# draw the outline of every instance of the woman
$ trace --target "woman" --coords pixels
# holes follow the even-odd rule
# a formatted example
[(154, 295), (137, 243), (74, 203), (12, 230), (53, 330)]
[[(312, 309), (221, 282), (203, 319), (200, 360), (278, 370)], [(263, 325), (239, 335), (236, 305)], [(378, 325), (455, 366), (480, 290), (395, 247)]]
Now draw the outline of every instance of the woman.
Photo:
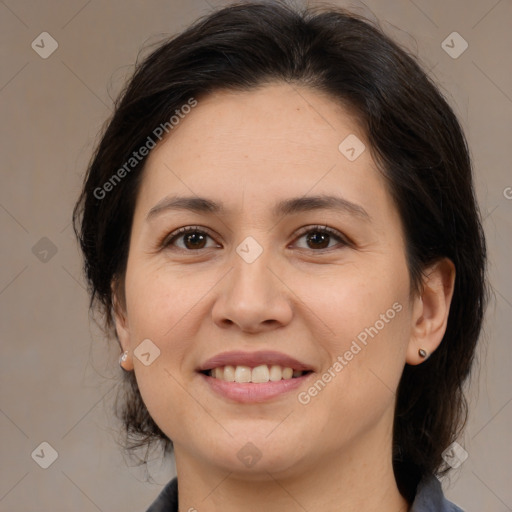
[(337, 8), (296, 11), (280, 3), (241, 3), (218, 10), (153, 51), (139, 66), (119, 101), (91, 162), (74, 216), (91, 290), (91, 306), (97, 304), (105, 316), (105, 327), (119, 341), (127, 391), (119, 410), (131, 448), (158, 441), (175, 455), (177, 473), (147, 512), (182, 510), (460, 511), (444, 498), (438, 478), (450, 469), (448, 453), (460, 453), (461, 446), (454, 444), (466, 420), (466, 404), (461, 388), (469, 374), (487, 300), (485, 241), (473, 188), (471, 164), (464, 136), (455, 114), (416, 62), (369, 21)]

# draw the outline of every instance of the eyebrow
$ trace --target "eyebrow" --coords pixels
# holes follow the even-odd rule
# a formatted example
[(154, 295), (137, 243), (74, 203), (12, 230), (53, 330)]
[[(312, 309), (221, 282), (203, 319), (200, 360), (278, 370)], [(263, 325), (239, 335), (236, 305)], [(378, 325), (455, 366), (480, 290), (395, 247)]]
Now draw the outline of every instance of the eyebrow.
[[(339, 196), (327, 195), (314, 195), (287, 199), (279, 202), (274, 205), (272, 212), (274, 217), (286, 216), (305, 212), (326, 209), (347, 213), (357, 217), (364, 221), (371, 222), (371, 217), (363, 207)], [(186, 210), (201, 214), (224, 214), (228, 213), (224, 205), (220, 202), (216, 202), (207, 198), (196, 196), (168, 196), (159, 201), (147, 214), (146, 220), (149, 220), (164, 212), (176, 210)]]

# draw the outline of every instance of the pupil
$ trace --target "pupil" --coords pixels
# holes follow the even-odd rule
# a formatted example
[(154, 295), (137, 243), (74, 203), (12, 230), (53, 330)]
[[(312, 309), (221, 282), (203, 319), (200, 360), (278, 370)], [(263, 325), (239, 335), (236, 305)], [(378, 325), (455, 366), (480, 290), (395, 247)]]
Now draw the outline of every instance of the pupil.
[[(186, 241), (188, 242), (192, 239), (190, 238), (196, 237), (202, 239), (201, 241), (205, 242), (204, 241), (204, 236), (198, 233), (193, 233), (186, 236)], [(197, 246), (198, 245), (193, 242), (192, 243), (193, 246)]]
[(329, 234), (317, 232), (313, 232), (315, 233), (313, 234), (308, 235), (308, 242), (313, 241), (313, 244), (320, 243), (324, 242), (321, 248), (327, 247), (329, 242), (328, 237), (329, 239)]

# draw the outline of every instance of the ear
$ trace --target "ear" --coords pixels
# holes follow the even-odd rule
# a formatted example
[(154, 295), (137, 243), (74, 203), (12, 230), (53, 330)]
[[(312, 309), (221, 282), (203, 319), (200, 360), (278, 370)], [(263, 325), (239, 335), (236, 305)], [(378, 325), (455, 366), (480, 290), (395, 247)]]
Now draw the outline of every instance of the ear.
[(425, 272), (426, 276), (423, 281), (423, 288), (419, 296), (414, 299), (410, 341), (406, 352), (406, 362), (411, 365), (418, 365), (426, 359), (419, 354), (420, 348), (427, 353), (427, 358), (437, 349), (441, 342), (445, 333), (448, 320), (450, 306), (453, 295), (456, 271), (453, 262), (447, 258), (443, 258), (428, 268)]
[(112, 292), (113, 314), (117, 336), (124, 353), (128, 352), (126, 359), (120, 363), (125, 370), (130, 371), (134, 369), (132, 357), (130, 353), (130, 333), (126, 309), (126, 303), (124, 293), (123, 285), (116, 280), (113, 280), (111, 287)]

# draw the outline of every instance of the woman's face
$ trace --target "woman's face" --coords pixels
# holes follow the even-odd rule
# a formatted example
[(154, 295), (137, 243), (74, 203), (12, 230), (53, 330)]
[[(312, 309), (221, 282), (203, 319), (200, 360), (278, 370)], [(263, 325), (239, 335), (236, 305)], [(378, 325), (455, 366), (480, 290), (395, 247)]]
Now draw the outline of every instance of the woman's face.
[[(218, 92), (200, 101), (149, 155), (134, 214), (125, 284), (125, 314), (117, 318), (117, 328), (124, 350), (128, 350), (143, 400), (155, 422), (175, 444), (176, 459), (237, 473), (246, 478), (263, 478), (267, 470), (283, 476), (343, 459), (356, 464), (383, 452), (390, 457), (395, 394), (405, 363), (413, 313), (400, 217), (371, 156), (366, 138), (352, 117), (328, 97), (307, 89), (277, 83), (248, 93)], [(199, 372), (200, 368), (234, 366), (226, 372), (228, 378), (264, 380), (284, 376), (274, 367), (281, 357), (292, 357), (311, 371), (301, 377), (260, 383), (222, 381)], [(204, 198), (224, 207), (214, 212), (170, 206), (177, 197)], [(253, 359), (216, 357), (234, 351), (252, 355), (261, 351), (278, 352)], [(314, 196), (334, 196), (338, 201), (305, 201)], [(196, 226), (196, 232), (173, 235), (179, 228)], [(254, 374), (248, 369), (268, 364), (269, 373), (260, 367)], [(299, 367), (283, 360), (282, 367)], [(325, 225), (332, 233), (321, 232)]]

